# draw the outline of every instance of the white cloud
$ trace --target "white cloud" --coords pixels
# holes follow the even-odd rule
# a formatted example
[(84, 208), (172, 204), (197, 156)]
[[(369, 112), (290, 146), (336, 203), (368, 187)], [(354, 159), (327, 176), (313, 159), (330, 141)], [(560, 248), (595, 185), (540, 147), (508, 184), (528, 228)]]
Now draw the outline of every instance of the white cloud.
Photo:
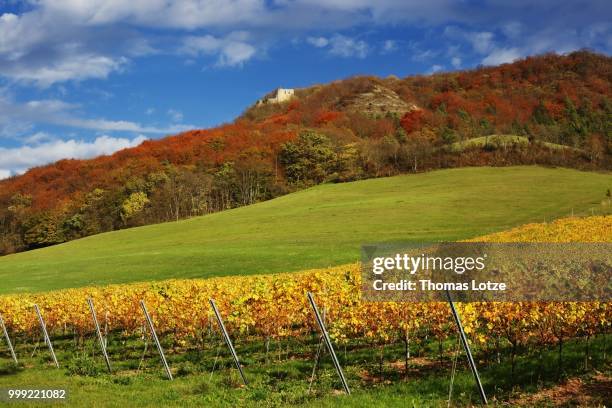
[(121, 120), (117, 121), (102, 119), (90, 119), (66, 116), (68, 117), (61, 117), (53, 118), (47, 122), (49, 123), (84, 129), (107, 131), (124, 131), (146, 133), (155, 133), (159, 134), (174, 133), (180, 132), (194, 127), (193, 126), (187, 125), (174, 125), (163, 127), (147, 126), (134, 122)]
[(452, 57), (451, 62), (451, 63), (454, 68), (460, 68), (461, 66), (462, 61), (461, 58), (457, 57)]
[(224, 38), (215, 37), (211, 35), (199, 36), (190, 36), (185, 38), (179, 52), (190, 56), (207, 55), (218, 55), (217, 66), (240, 66), (250, 59), (255, 55), (256, 51), (255, 47), (247, 43), (248, 34), (245, 32), (234, 32)]
[(430, 68), (429, 72), (432, 73), (436, 73), (444, 69), (444, 66), (436, 64), (435, 64)]
[(183, 113), (177, 110), (173, 109), (169, 109), (167, 112), (168, 116), (170, 117), (173, 122), (180, 122), (182, 121), (184, 116)]
[(444, 31), (445, 36), (454, 40), (466, 41), (470, 43), (475, 52), (482, 54), (486, 54), (495, 46), (494, 37), (495, 37), (493, 33), (489, 31), (468, 31), (455, 26), (447, 26)]
[(86, 1), (78, 0), (41, 0), (39, 4), (51, 14), (60, 14), (92, 26), (121, 22), (129, 22), (135, 24), (152, 27), (165, 27), (187, 29), (242, 23), (262, 19), (268, 12), (265, 0), (189, 0), (175, 1), (153, 0), (90, 0)]
[(148, 138), (142, 135), (137, 136), (131, 139), (125, 138), (117, 138), (104, 135), (98, 137), (92, 141), (77, 140), (73, 139), (67, 140), (53, 140), (33, 146), (24, 146), (13, 148), (0, 148), (0, 178), (5, 178), (15, 174), (20, 174), (33, 167), (42, 165), (69, 158), (82, 159), (111, 154), (119, 150), (139, 145)]
[[(32, 127), (34, 123), (41, 124), (47, 124), (101, 131), (126, 131), (138, 133), (153, 133), (162, 134), (179, 132), (194, 127), (190, 125), (178, 124), (163, 127), (142, 125), (136, 122), (121, 120), (110, 120), (102, 118), (84, 118), (78, 115), (79, 105), (68, 103), (57, 99), (39, 100), (34, 100), (23, 103), (17, 103), (6, 97), (0, 96), (0, 135), (9, 136), (11, 132), (20, 133)], [(21, 132), (15, 132), (15, 129), (21, 129)]]
[[(261, 52), (260, 46), (298, 36), (317, 48), (329, 47), (330, 53), (338, 56), (364, 58), (371, 50), (365, 41), (342, 36), (333, 37), (331, 33), (357, 27), (366, 30), (383, 26), (420, 26), (435, 32), (440, 25), (452, 23), (461, 41), (468, 42), (476, 53), (486, 56), (501, 48), (519, 48), (524, 56), (526, 51), (565, 51), (582, 47), (595, 47), (608, 52), (612, 51), (612, 33), (605, 18), (610, 12), (609, 0), (594, 0), (587, 2), (572, 0), (562, 2), (523, 0), (508, 2), (493, 0), (484, 4), (449, 0), (430, 0), (426, 2), (407, 0), (384, 0), (373, 2), (365, 0), (187, 0), (178, 1), (157, 0), (38, 0), (25, 2), (29, 5), (19, 14), (5, 13), (0, 15), (0, 77), (45, 86), (66, 81), (105, 78), (124, 69), (127, 64), (140, 56), (154, 53), (175, 54), (175, 43), (182, 44), (187, 35), (209, 41), (197, 53), (217, 56), (217, 66), (239, 66)], [(251, 32), (252, 40), (228, 39), (228, 32)], [(382, 46), (382, 52), (392, 51), (392, 40)], [(323, 37), (306, 37), (313, 32), (323, 33)], [(590, 29), (598, 24), (607, 26), (602, 29)], [(456, 27), (474, 27), (473, 32)], [(541, 43), (539, 47), (529, 45), (534, 41)], [(429, 55), (424, 54), (415, 58), (427, 59)]]
[(494, 45), (494, 34), (490, 32), (473, 32), (471, 33), (467, 33), (467, 38), (472, 45), (475, 51), (482, 54), (486, 53), (491, 50)]
[(415, 51), (412, 55), (411, 59), (418, 62), (422, 62), (430, 59), (436, 57), (439, 53), (438, 51), (434, 51), (434, 50), (429, 49), (427, 50), (421, 51), (415, 50)]
[(482, 64), (487, 65), (497, 65), (511, 62), (521, 57), (521, 52), (516, 48), (502, 48), (500, 49), (495, 49), (486, 57), (482, 60)]
[(383, 53), (389, 53), (394, 51), (397, 50), (398, 46), (397, 47), (397, 42), (393, 40), (387, 40), (385, 41), (384, 41), (382, 49)]
[(329, 40), (327, 38), (323, 37), (308, 37), (306, 41), (310, 44), (318, 48), (322, 48), (327, 46), (329, 44)]
[(509, 38), (514, 39), (519, 37), (523, 30), (523, 27), (521, 23), (517, 21), (511, 21), (513, 22), (509, 22), (502, 25), (501, 29), (505, 36)]
[(407, 47), (410, 53), (411, 60), (418, 62), (423, 62), (427, 60), (431, 59), (439, 55), (441, 51), (430, 49), (432, 48), (423, 49), (422, 45), (414, 41), (409, 42)]
[(365, 58), (371, 49), (366, 42), (362, 40), (359, 40), (339, 34), (336, 34), (329, 38), (321, 37), (310, 37), (306, 39), (308, 43), (318, 48), (327, 48), (329, 53), (332, 55), (348, 58), (350, 57)]
[[(86, 30), (76, 21), (72, 21), (61, 15), (51, 14), (42, 7), (36, 7), (31, 11), (18, 15), (7, 13), (0, 15), (0, 75), (16, 81), (35, 84), (41, 87), (46, 87), (54, 83), (72, 80), (78, 81), (90, 78), (105, 78), (112, 72), (121, 70), (128, 61), (126, 57), (114, 53), (110, 44), (95, 39), (95, 33)], [(133, 35), (123, 35), (118, 43), (133, 47)], [(104, 33), (113, 31), (106, 29), (99, 29), (99, 33)], [(120, 50), (123, 46), (115, 44), (114, 50)]]
[(365, 58), (369, 51), (369, 47), (365, 41), (361, 40), (357, 40), (346, 36), (340, 35), (334, 35), (330, 41), (331, 47), (329, 52), (331, 54), (343, 57), (350, 57)]
[(51, 135), (45, 132), (37, 132), (33, 134), (23, 138), (20, 139), (27, 144), (37, 144), (51, 141), (56, 139)]
[(120, 71), (128, 61), (126, 58), (122, 57), (115, 59), (105, 56), (89, 54), (81, 55), (70, 55), (62, 59), (52, 60), (47, 63), (36, 65), (30, 65), (26, 63), (12, 64), (4, 68), (3, 74), (19, 81), (33, 83), (41, 87), (47, 87), (55, 83), (71, 80), (75, 81), (79, 81), (92, 78), (101, 79), (107, 78), (110, 73), (114, 71)]
[(223, 66), (231, 66), (242, 65), (244, 62), (249, 60), (255, 54), (256, 50), (254, 47), (249, 44), (241, 42), (231, 42), (226, 45), (222, 48), (221, 54), (219, 58), (218, 65)]

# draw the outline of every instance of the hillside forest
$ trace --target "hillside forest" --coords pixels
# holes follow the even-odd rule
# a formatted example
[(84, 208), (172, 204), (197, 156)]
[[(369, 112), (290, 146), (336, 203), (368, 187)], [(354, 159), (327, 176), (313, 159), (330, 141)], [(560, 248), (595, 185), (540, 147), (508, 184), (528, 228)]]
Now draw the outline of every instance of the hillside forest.
[(31, 169), (24, 174), (0, 181), (0, 255), (48, 246), (102, 232), (202, 215), (266, 200), (321, 183), (349, 181), (462, 166), (499, 166), (529, 164), (570, 167), (587, 170), (611, 170), (612, 163), (612, 58), (587, 51), (579, 51), (565, 55), (549, 54), (531, 57), (500, 66), (406, 78), (361, 76), (296, 90), (294, 98), (287, 102), (253, 105), (233, 122), (212, 129), (194, 130), (157, 140), (145, 141), (139, 146), (89, 160), (65, 160)]

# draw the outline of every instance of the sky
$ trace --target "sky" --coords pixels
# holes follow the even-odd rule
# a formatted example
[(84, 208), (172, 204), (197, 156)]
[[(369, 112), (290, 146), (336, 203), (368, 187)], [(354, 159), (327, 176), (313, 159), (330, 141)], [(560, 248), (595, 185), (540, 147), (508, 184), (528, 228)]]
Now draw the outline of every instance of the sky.
[(612, 1), (504, 0), (459, 1), (445, 0), (183, 0), (32, 0), (28, 1), (0, 0), (0, 179), (22, 173), (30, 168), (65, 158), (87, 158), (105, 154), (188, 129), (212, 127), (234, 119), (261, 96), (278, 87), (297, 88), (362, 74), (379, 76), (425, 74), (507, 63), (524, 56), (549, 52), (565, 53), (585, 47), (610, 56), (612, 52)]

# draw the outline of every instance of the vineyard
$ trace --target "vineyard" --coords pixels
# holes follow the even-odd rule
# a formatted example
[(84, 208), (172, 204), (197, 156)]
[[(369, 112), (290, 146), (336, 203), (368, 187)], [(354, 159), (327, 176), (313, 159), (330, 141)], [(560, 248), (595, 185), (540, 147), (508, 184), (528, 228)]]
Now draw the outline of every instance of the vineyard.
[[(385, 357), (395, 361), (390, 377), (397, 378), (408, 375), (414, 355), (427, 356), (427, 361), (439, 361), (432, 382), (439, 383), (440, 370), (448, 370), (449, 351), (456, 346), (457, 332), (447, 303), (369, 303), (360, 301), (361, 266), (356, 263), (343, 266), (293, 273), (198, 280), (181, 280), (71, 289), (32, 295), (9, 295), (0, 297), (0, 310), (10, 335), (18, 345), (18, 354), (36, 354), (42, 336), (33, 305), (39, 306), (62, 365), (82, 364), (83, 355), (91, 363), (91, 357), (101, 358), (95, 344), (94, 327), (86, 300), (89, 296), (94, 300), (99, 321), (109, 346), (117, 375), (133, 377), (135, 368), (139, 375), (144, 360), (137, 363), (145, 339), (144, 357), (147, 352), (145, 320), (139, 304), (142, 299), (146, 304), (165, 349), (169, 351), (170, 370), (180, 376), (193, 371), (195, 366), (185, 360), (196, 359), (195, 370), (214, 370), (219, 359), (218, 330), (208, 299), (215, 299), (231, 337), (235, 340), (247, 376), (259, 373), (258, 381), (265, 384), (278, 375), (279, 368), (268, 369), (271, 350), (278, 352), (278, 360), (273, 364), (300, 364), (302, 374), (294, 372), (291, 385), (300, 391), (291, 398), (269, 385), (264, 385), (280, 393), (283, 403), (309, 401), (313, 396), (305, 390), (312, 361), (313, 336), (318, 330), (306, 297), (307, 292), (313, 293), (320, 308), (324, 310), (327, 326), (334, 343), (343, 350), (350, 384), (362, 384), (362, 390), (371, 389), (371, 379), (363, 380), (364, 372), (382, 372)], [(525, 352), (538, 362), (530, 369), (543, 375), (545, 365), (554, 366), (555, 378), (561, 375), (564, 355), (575, 355), (567, 367), (608, 366), (607, 347), (612, 319), (612, 309), (607, 302), (521, 303), (497, 303), (457, 303), (466, 334), (482, 365), (507, 355), (508, 377), (514, 378)], [(568, 218), (542, 224), (530, 224), (500, 233), (472, 239), (483, 242), (610, 242), (612, 238), (612, 216), (598, 216), (585, 218)], [(31, 371), (32, 364), (46, 366), (51, 360), (40, 347), (38, 363), (29, 360), (23, 373)], [(373, 355), (380, 368), (362, 368), (369, 355)], [(490, 385), (485, 381), (487, 392), (503, 395), (509, 391)], [(327, 388), (339, 387), (328, 366)], [(462, 389), (473, 390), (473, 384), (464, 371)], [(478, 398), (468, 393), (464, 404), (476, 403)], [(583, 364), (575, 361), (576, 349), (581, 350)], [(232, 375), (232, 363), (226, 360), (225, 369)], [(258, 385), (250, 385), (255, 399)], [(235, 379), (230, 384), (235, 390), (240, 388)], [(267, 370), (262, 374), (257, 368), (259, 364)], [(485, 375), (493, 368), (485, 366)], [(0, 357), (4, 354), (0, 344)], [(236, 403), (244, 402), (241, 396)]]
[[(175, 351), (204, 347), (215, 324), (208, 300), (214, 298), (223, 316), (231, 336), (244, 342), (261, 342), (266, 344), (307, 337), (317, 330), (305, 294), (311, 291), (325, 312), (329, 331), (335, 344), (351, 345), (355, 341), (375, 346), (399, 344), (405, 349), (405, 369), (408, 369), (410, 349), (428, 341), (438, 345), (441, 354), (443, 345), (457, 333), (446, 303), (368, 303), (360, 301), (360, 264), (342, 266), (296, 273), (195, 280), (172, 280), (160, 282), (71, 289), (32, 295), (12, 295), (0, 297), (0, 311), (12, 336), (22, 339), (37, 339), (41, 334), (32, 306), (38, 303), (52, 337), (70, 337), (78, 345), (93, 336), (93, 326), (85, 298), (91, 297), (95, 302), (100, 322), (110, 337), (129, 339), (142, 334), (144, 319), (138, 304), (143, 299), (153, 318), (159, 335)], [(609, 303), (599, 302), (582, 303), (566, 302), (562, 303), (473, 303), (457, 305), (467, 334), (474, 346), (485, 355), (498, 355), (501, 349), (509, 350), (513, 372), (515, 358), (518, 350), (558, 347), (560, 362), (564, 343), (574, 338), (582, 338), (587, 343), (597, 335), (609, 333), (612, 320), (612, 310)], [(504, 232), (473, 239), (473, 241), (508, 242), (612, 242), (612, 217), (604, 217), (568, 218), (545, 224), (530, 224)]]

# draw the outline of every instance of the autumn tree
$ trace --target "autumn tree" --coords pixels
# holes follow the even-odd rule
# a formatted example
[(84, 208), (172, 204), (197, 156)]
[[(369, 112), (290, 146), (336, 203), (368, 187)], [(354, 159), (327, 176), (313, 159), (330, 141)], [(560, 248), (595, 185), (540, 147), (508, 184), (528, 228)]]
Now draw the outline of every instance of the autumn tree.
[(330, 140), (326, 136), (316, 132), (310, 131), (306, 131), (301, 133), (296, 142), (288, 142), (283, 145), (280, 154), (280, 162), (284, 166), (286, 178), (290, 183), (310, 185), (323, 182), (329, 174), (333, 172), (337, 157)]

